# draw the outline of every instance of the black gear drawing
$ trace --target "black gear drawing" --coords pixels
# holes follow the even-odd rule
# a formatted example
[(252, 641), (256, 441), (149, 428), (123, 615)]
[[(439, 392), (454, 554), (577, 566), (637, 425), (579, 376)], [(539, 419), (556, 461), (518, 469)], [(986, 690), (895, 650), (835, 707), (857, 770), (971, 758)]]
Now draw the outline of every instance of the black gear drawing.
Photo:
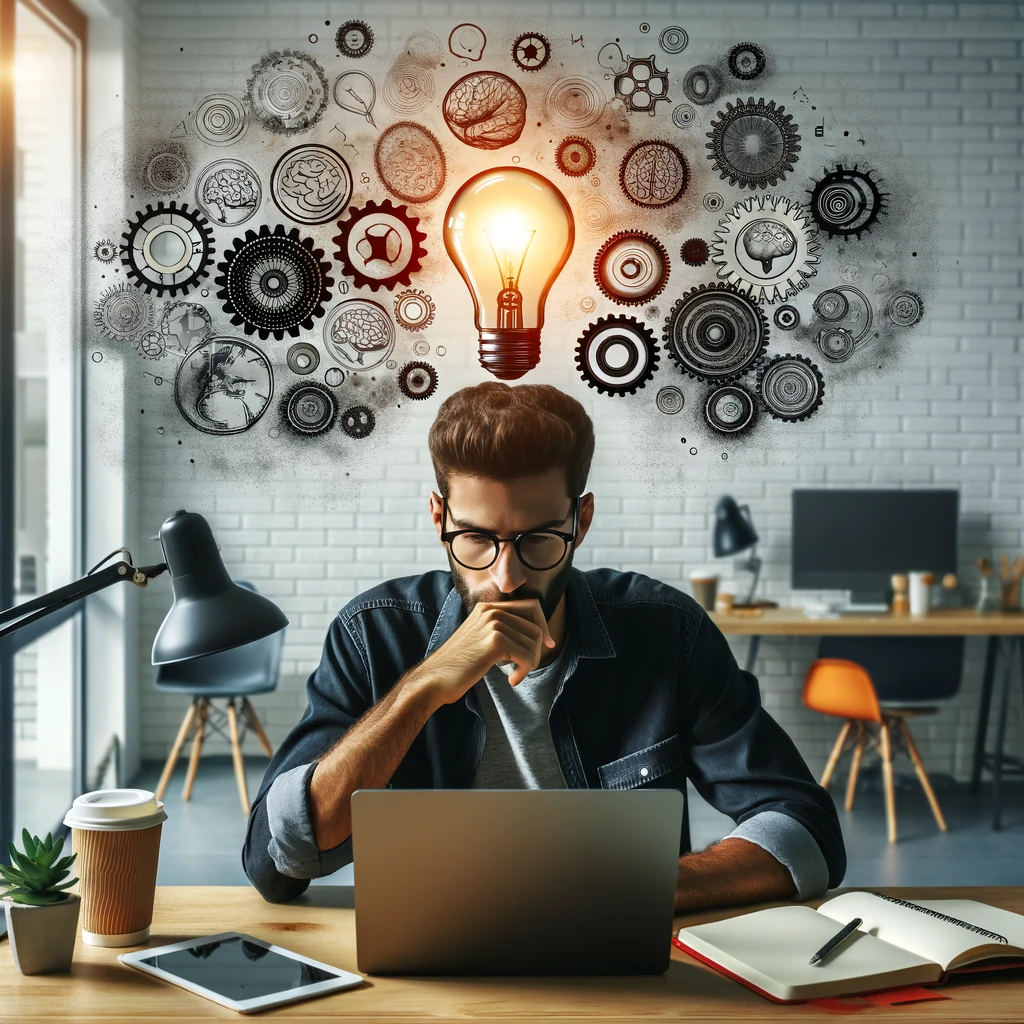
[(662, 292), (668, 281), (670, 270), (669, 256), (661, 242), (646, 232), (634, 230), (618, 232), (603, 243), (594, 259), (594, 274), (597, 285), (606, 297), (624, 305), (642, 305)]
[(516, 38), (511, 49), (512, 59), (521, 70), (531, 72), (541, 70), (548, 62), (551, 55), (551, 49), (548, 39), (539, 32), (526, 32)]
[(364, 21), (353, 19), (343, 23), (338, 29), (336, 35), (336, 46), (338, 51), (342, 56), (355, 59), (365, 56), (372, 48), (374, 41), (374, 34), (372, 30)]
[(154, 312), (151, 300), (144, 294), (126, 282), (112, 286), (102, 293), (94, 308), (93, 318), (94, 323), (101, 333), (114, 340), (121, 341), (130, 341), (153, 324)]
[(813, 188), (809, 190), (811, 214), (820, 229), (832, 237), (858, 237), (870, 229), (880, 215), (887, 212), (888, 193), (882, 192), (869, 170), (855, 165), (849, 169), (838, 162), (833, 169), (825, 168), (823, 176), (815, 182)]
[(94, 258), (100, 262), (105, 263), (111, 263), (117, 258), (119, 250), (118, 245), (112, 240), (104, 239), (95, 243), (93, 250)]
[(292, 431), (301, 436), (315, 436), (326, 432), (335, 422), (338, 412), (337, 400), (332, 392), (325, 386), (312, 381), (295, 384), (282, 398), (280, 407), (283, 424)]
[(762, 403), (771, 416), (782, 421), (795, 422), (806, 419), (820, 407), (824, 392), (824, 384), (822, 376), (816, 365), (804, 356), (787, 354), (775, 357), (764, 364), (757, 370), (757, 387)]
[(924, 314), (924, 305), (920, 295), (914, 292), (904, 290), (895, 292), (887, 299), (885, 307), (885, 314), (887, 318), (893, 325), (903, 327), (911, 327), (920, 322)]
[(375, 428), (375, 416), (372, 410), (364, 405), (357, 405), (344, 410), (340, 416), (340, 426), (344, 433), (350, 437), (357, 439), (362, 439), (368, 436)]
[(680, 250), (680, 256), (688, 266), (697, 267), (704, 265), (709, 258), (710, 250), (706, 240), (699, 238), (690, 238), (683, 243)]
[(766, 68), (766, 58), (762, 48), (751, 42), (745, 42), (733, 47), (730, 51), (728, 59), (729, 72), (736, 78), (742, 80), (752, 80), (758, 78)]
[(301, 341), (291, 345), (288, 349), (286, 356), (287, 365), (292, 372), (301, 375), (306, 375), (315, 371), (320, 361), (320, 355), (315, 346), (308, 342)]
[(833, 327), (819, 330), (815, 339), (815, 344), (822, 356), (832, 362), (838, 363), (848, 360), (854, 353), (857, 347), (852, 333), (844, 327)]
[(697, 65), (689, 70), (683, 78), (682, 87), (685, 94), (690, 101), (699, 105), (706, 105), (715, 101), (721, 93), (722, 87), (722, 81), (718, 73), (714, 68), (707, 65)]
[(749, 430), (756, 420), (757, 405), (753, 395), (743, 386), (733, 383), (716, 387), (707, 396), (704, 406), (704, 413), (707, 423), (718, 433), (735, 436)]
[[(147, 292), (173, 296), (180, 291), (183, 295), (201, 278), (206, 276), (213, 256), (213, 232), (206, 218), (200, 213), (191, 211), (185, 202), (179, 206), (173, 200), (166, 204), (161, 201), (154, 207), (148, 204), (145, 211), (138, 211), (122, 236), (121, 261), (129, 277)], [(162, 236), (167, 236), (168, 242), (154, 246), (154, 241)]]
[[(652, 331), (634, 317), (609, 315), (590, 324), (577, 343), (575, 362), (582, 378), (588, 385), (603, 394), (618, 396), (633, 395), (652, 378), (659, 363), (658, 349)], [(616, 350), (626, 350), (627, 356), (625, 362), (613, 362), (607, 357)]]
[[(428, 253), (422, 244), (428, 236), (418, 228), (419, 218), (409, 214), (406, 205), (395, 206), (386, 198), (381, 204), (369, 199), (364, 207), (350, 207), (348, 217), (338, 222), (339, 234), (331, 239), (338, 247), (334, 257), (341, 262), (343, 275), (352, 278), (354, 288), (368, 287), (375, 292), (382, 287), (392, 291), (398, 284), (409, 287), (411, 275), (422, 269), (421, 261)], [(382, 229), (370, 235), (375, 227)]]
[(795, 306), (786, 304), (777, 308), (773, 317), (775, 325), (783, 330), (791, 330), (799, 326), (801, 319), (799, 311)]
[(785, 107), (760, 98), (756, 102), (751, 96), (745, 104), (739, 97), (736, 105), (726, 102), (726, 111), (719, 111), (718, 119), (711, 122), (711, 131), (706, 134), (711, 141), (706, 144), (709, 159), (722, 178), (739, 187), (764, 188), (785, 179), (785, 174), (792, 171), (800, 148), (798, 135), (791, 115), (785, 113)]
[(421, 361), (412, 361), (405, 364), (398, 372), (398, 384), (403, 393), (412, 400), (423, 400), (429, 398), (436, 391), (438, 383), (437, 371), (429, 364)]
[(631, 202), (644, 208), (664, 208), (677, 202), (686, 190), (690, 178), (688, 164), (682, 152), (670, 143), (658, 140), (636, 142), (627, 152), (620, 163), (619, 178), (622, 191)]
[(330, 299), (333, 280), (328, 274), (330, 263), (322, 261), (323, 251), (315, 248), (313, 239), (300, 237), (298, 227), (286, 232), (281, 224), (272, 229), (262, 224), (258, 233), (247, 229), (244, 239), (234, 238), (233, 248), (226, 250), (224, 262), (217, 264), (221, 274), (214, 281), (222, 289), (216, 294), (234, 325), (242, 325), (247, 336), (257, 331), (262, 341), (272, 334), (280, 342), (286, 333), (297, 338), (301, 329), (313, 330), (313, 317), (321, 318)]
[(752, 298), (726, 282), (697, 286), (684, 294), (673, 306), (667, 318), (663, 340), (668, 352), (683, 372), (700, 381), (728, 382), (745, 374), (757, 365), (762, 358), (769, 336), (767, 320), (761, 308)]
[(842, 320), (847, 314), (849, 307), (849, 302), (846, 296), (839, 289), (829, 289), (819, 294), (813, 301), (814, 312), (822, 319), (829, 322), (837, 322)]
[(656, 112), (656, 104), (660, 101), (670, 101), (668, 94), (668, 72), (657, 69), (654, 54), (647, 58), (639, 58), (629, 57), (626, 69), (615, 76), (613, 84), (616, 97), (622, 99), (630, 113), (646, 112), (653, 117)]
[(558, 145), (555, 156), (556, 164), (563, 173), (571, 177), (580, 177), (586, 175), (594, 166), (596, 162), (596, 150), (591, 140), (578, 136), (568, 136)]

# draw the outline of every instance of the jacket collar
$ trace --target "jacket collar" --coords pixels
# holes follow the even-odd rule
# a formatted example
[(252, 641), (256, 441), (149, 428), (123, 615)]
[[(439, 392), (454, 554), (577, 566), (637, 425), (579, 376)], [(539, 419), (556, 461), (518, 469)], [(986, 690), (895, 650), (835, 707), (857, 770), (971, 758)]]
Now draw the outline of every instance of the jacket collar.
[[(575, 567), (571, 570), (566, 593), (567, 603), (567, 634), (572, 635), (578, 658), (610, 658), (616, 656), (616, 652), (599, 611), (586, 575)], [(457, 590), (452, 586), (442, 606), (425, 652), (426, 657), (448, 640), (465, 618), (466, 612)]]

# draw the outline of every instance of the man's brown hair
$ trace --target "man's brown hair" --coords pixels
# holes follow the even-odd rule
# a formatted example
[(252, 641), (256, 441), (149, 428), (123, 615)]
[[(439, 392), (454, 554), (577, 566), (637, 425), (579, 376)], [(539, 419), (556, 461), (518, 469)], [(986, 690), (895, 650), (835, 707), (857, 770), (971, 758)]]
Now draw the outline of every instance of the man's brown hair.
[(568, 497), (577, 497), (584, 492), (595, 445), (593, 423), (581, 403), (551, 385), (529, 384), (513, 386), (497, 381), (488, 381), (456, 392), (443, 402), (429, 431), (428, 444), (440, 492), (447, 496), (451, 474), (459, 474), (489, 479), (507, 480), (544, 473), (558, 466), (565, 466)]

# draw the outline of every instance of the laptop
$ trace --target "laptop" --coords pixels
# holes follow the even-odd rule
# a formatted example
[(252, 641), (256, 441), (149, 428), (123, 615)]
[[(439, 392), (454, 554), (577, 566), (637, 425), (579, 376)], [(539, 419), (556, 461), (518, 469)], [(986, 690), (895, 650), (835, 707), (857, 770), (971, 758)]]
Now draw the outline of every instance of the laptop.
[(383, 975), (659, 974), (669, 965), (684, 797), (678, 790), (382, 790), (356, 790), (352, 804), (357, 962), (360, 973)]

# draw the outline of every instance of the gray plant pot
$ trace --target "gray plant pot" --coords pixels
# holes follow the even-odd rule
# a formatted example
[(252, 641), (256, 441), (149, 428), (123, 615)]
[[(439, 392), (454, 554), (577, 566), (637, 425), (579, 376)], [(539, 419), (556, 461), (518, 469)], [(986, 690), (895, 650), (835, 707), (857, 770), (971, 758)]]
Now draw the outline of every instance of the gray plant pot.
[(50, 905), (33, 906), (16, 903), (10, 898), (3, 898), (11, 950), (15, 965), (23, 975), (70, 972), (76, 938), (81, 901), (79, 895), (69, 894), (66, 900)]

